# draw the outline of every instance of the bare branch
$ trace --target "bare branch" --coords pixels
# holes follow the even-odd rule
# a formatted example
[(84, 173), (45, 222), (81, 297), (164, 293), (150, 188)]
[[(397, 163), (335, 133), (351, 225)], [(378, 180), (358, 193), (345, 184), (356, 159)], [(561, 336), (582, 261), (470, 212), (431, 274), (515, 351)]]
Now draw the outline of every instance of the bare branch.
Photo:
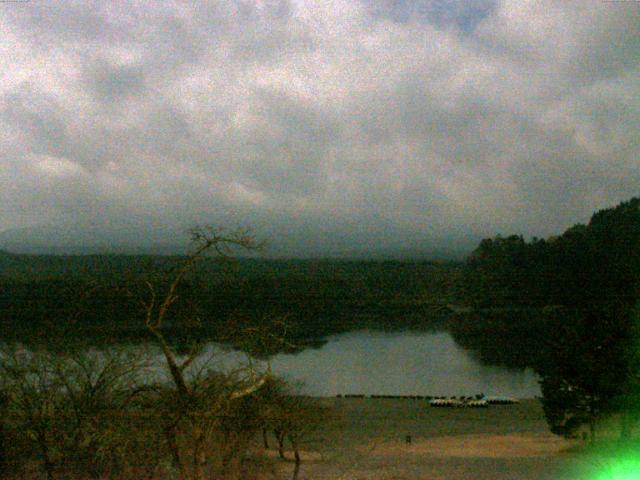
[(232, 392), (229, 397), (231, 401), (251, 394), (257, 391), (272, 377), (269, 371), (260, 377), (257, 381), (242, 389)]

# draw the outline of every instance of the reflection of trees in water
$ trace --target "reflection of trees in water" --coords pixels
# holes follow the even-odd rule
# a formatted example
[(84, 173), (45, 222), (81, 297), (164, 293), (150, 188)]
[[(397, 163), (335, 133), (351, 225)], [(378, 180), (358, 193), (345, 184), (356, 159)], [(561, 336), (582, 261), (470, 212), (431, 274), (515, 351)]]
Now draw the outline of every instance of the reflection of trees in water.
[(543, 314), (537, 309), (523, 310), (513, 310), (503, 309), (458, 315), (449, 322), (449, 330), (455, 342), (460, 346), (474, 353), (477, 358), (482, 364), (500, 366), (519, 369), (534, 367), (537, 363), (541, 348), (544, 343)]
[[(525, 313), (512, 311), (459, 314), (449, 318), (444, 314), (437, 316), (424, 312), (408, 314), (403, 317), (388, 315), (384, 312), (377, 314), (360, 314), (359, 318), (342, 321), (338, 318), (317, 317), (309, 320), (311, 326), (298, 331), (293, 327), (290, 342), (260, 356), (264, 358), (281, 353), (295, 354), (310, 350), (318, 350), (326, 345), (330, 337), (364, 329), (388, 333), (408, 331), (422, 333), (448, 331), (457, 345), (472, 353), (482, 364), (521, 369), (533, 366), (537, 349), (541, 320), (535, 313)], [(128, 344), (134, 346), (148, 343), (151, 339), (148, 333), (142, 328), (134, 328), (121, 325), (105, 325), (68, 329), (53, 325), (47, 329), (47, 335), (42, 337), (35, 335), (32, 327), (24, 325), (12, 330), (12, 341), (18, 341), (28, 346), (35, 346), (43, 340), (50, 346), (52, 336), (58, 339), (56, 343), (62, 349), (80, 336), (87, 345), (103, 348)], [(221, 342), (220, 331), (215, 322), (209, 325), (184, 329), (179, 325), (166, 327), (166, 336), (178, 354), (186, 354), (194, 342)], [(234, 345), (232, 341), (226, 341), (226, 345), (235, 350), (243, 350), (241, 345)], [(294, 319), (296, 323), (303, 319)]]
[[(307, 261), (278, 261), (245, 259), (224, 265), (204, 258), (196, 272), (183, 280), (176, 293), (178, 298), (167, 317), (165, 330), (168, 340), (177, 345), (200, 341), (217, 341), (223, 325), (232, 317), (258, 318), (268, 314), (287, 317), (291, 325), (290, 337), (306, 348), (313, 348), (315, 339), (365, 328), (387, 331), (428, 328), (448, 314), (444, 306), (450, 302), (461, 265), (429, 262)], [(37, 341), (37, 332), (46, 332), (44, 341), (52, 336), (81, 336), (97, 343), (148, 342), (151, 335), (141, 325), (144, 313), (128, 293), (146, 293), (145, 279), (156, 272), (170, 271), (182, 257), (107, 256), (82, 257), (28, 256), (7, 254), (0, 257), (0, 308), (3, 312), (0, 338), (26, 342)], [(191, 321), (194, 311), (203, 321), (199, 327)], [(117, 286), (126, 281), (128, 292)], [(154, 279), (154, 285), (163, 279)]]
[[(399, 307), (392, 309), (377, 307), (369, 309), (362, 308), (354, 310), (347, 309), (336, 311), (333, 315), (308, 313), (303, 311), (288, 315), (289, 328), (288, 337), (290, 341), (286, 344), (280, 344), (258, 356), (263, 358), (280, 353), (295, 354), (310, 349), (320, 349), (326, 344), (329, 337), (359, 330), (369, 329), (373, 331), (390, 332), (412, 331), (421, 332), (436, 332), (445, 329), (447, 324), (446, 313), (426, 308)], [(126, 344), (134, 346), (148, 343), (153, 340), (144, 326), (127, 324), (120, 322), (79, 325), (75, 323), (66, 323), (60, 319), (46, 323), (46, 328), (34, 330), (32, 325), (21, 323), (5, 332), (5, 341), (22, 343), (31, 346), (45, 344), (51, 349), (52, 339), (56, 339), (55, 344), (62, 348), (80, 338), (88, 345), (104, 348)], [(178, 354), (186, 354), (193, 343), (222, 343), (238, 350), (246, 350), (245, 345), (237, 344), (228, 334), (230, 328), (221, 321), (213, 321), (207, 324), (193, 325), (187, 327), (180, 321), (167, 325), (164, 330), (167, 340)], [(240, 325), (249, 324), (260, 324), (255, 318), (264, 315), (259, 311), (245, 310), (234, 314)]]

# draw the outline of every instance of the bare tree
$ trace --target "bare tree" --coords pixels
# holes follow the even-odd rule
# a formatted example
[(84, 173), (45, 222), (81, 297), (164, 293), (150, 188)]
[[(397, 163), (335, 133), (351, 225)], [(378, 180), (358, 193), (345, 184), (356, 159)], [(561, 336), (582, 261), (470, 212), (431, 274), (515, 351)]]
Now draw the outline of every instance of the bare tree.
[(43, 467), (48, 480), (53, 480), (56, 466), (59, 462), (61, 452), (58, 446), (62, 443), (61, 433), (62, 427), (61, 417), (58, 413), (62, 407), (60, 399), (62, 387), (59, 381), (55, 378), (54, 371), (44, 354), (38, 352), (31, 354), (27, 358), (16, 351), (3, 352), (1, 366), (2, 389), (6, 392), (9, 422), (14, 424), (12, 430), (24, 432), (25, 441), (31, 448), (31, 452), (37, 452), (41, 458)]
[[(209, 227), (199, 227), (191, 230), (191, 248), (188, 254), (170, 273), (169, 279), (163, 286), (146, 281), (147, 295), (137, 299), (144, 310), (145, 326), (160, 346), (169, 372), (173, 389), (164, 393), (161, 411), (164, 422), (164, 436), (174, 462), (182, 478), (190, 480), (201, 480), (205, 474), (205, 467), (211, 460), (210, 446), (216, 443), (214, 437), (223, 433), (221, 418), (225, 418), (233, 408), (232, 403), (257, 392), (267, 381), (271, 374), (269, 367), (260, 372), (251, 362), (229, 375), (207, 373), (206, 362), (197, 369), (197, 374), (188, 374), (196, 365), (202, 351), (201, 344), (193, 345), (181, 360), (168, 341), (163, 331), (170, 311), (178, 299), (178, 291), (182, 282), (195, 271), (197, 264), (211, 254), (216, 258), (229, 258), (235, 250), (252, 251), (260, 249), (262, 245), (249, 230), (243, 229), (230, 232)], [(256, 336), (256, 330), (246, 330), (245, 335)], [(200, 318), (191, 318), (192, 323), (200, 323)]]
[[(107, 463), (116, 469), (123, 459), (115, 456), (112, 425), (118, 418), (129, 414), (131, 405), (146, 388), (143, 382), (143, 375), (150, 367), (150, 359), (144, 352), (113, 348), (103, 351), (97, 351), (84, 347), (79, 347), (64, 355), (59, 353), (51, 358), (55, 376), (63, 388), (66, 424), (65, 453), (64, 461), (67, 466), (76, 466), (78, 471), (91, 473), (95, 477), (100, 476)], [(130, 435), (130, 428), (125, 428)]]
[(26, 447), (13, 458), (16, 463), (27, 463), (34, 461), (41, 466), (49, 480), (54, 479), (58, 471), (64, 475), (74, 471), (99, 476), (106, 465), (105, 459), (113, 466), (113, 419), (122, 417), (138, 390), (138, 375), (142, 370), (142, 358), (139, 354), (114, 351), (99, 352), (82, 349), (73, 349), (67, 353), (38, 350), (29, 352), (12, 349), (3, 351), (0, 366), (1, 389), (5, 392), (6, 405), (3, 420), (4, 426), (17, 444)]
[(300, 448), (302, 444), (322, 423), (326, 421), (329, 415), (328, 409), (322, 406), (312, 398), (305, 396), (292, 394), (290, 386), (282, 379), (272, 378), (261, 392), (262, 396), (263, 440), (267, 449), (265, 430), (272, 430), (276, 438), (279, 457), (285, 459), (285, 439), (289, 440), (294, 458), (293, 480), (297, 480), (302, 461)]
[[(141, 378), (150, 368), (150, 359), (140, 349), (96, 351), (85, 346), (54, 351), (6, 352), (0, 361), (0, 392), (6, 392), (6, 409), (12, 414), (3, 416), (3, 425), (8, 425), (11, 435), (26, 446), (20, 458), (43, 469), (48, 479), (80, 472), (97, 478), (109, 473), (112, 478), (142, 478), (168, 474), (163, 463), (168, 459), (175, 467), (165, 466), (185, 480), (241, 476), (241, 458), (264, 423), (260, 406), (262, 393), (272, 377), (268, 362), (257, 362), (249, 356), (244, 364), (231, 371), (217, 371), (211, 367), (216, 351), (207, 353), (202, 342), (196, 342), (184, 352), (172, 345), (167, 333), (178, 314), (185, 314), (191, 325), (201, 323), (197, 310), (179, 301), (183, 286), (196, 271), (199, 263), (212, 254), (214, 258), (229, 258), (235, 249), (254, 250), (262, 246), (247, 230), (231, 232), (209, 228), (197, 228), (192, 231), (191, 250), (170, 270), (125, 286), (124, 290), (141, 308), (144, 325), (161, 350), (169, 381), (150, 382)], [(234, 319), (233, 332), (225, 337), (256, 357), (264, 358), (286, 345), (286, 323), (281, 319), (261, 317), (253, 320)]]

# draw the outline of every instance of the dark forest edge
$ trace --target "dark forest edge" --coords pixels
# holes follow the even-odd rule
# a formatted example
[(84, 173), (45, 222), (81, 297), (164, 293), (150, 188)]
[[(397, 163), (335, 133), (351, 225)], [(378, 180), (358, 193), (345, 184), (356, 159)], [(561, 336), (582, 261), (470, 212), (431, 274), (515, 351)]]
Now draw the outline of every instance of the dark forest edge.
[[(440, 327), (450, 314), (448, 305), (455, 302), (463, 264), (454, 262), (398, 261), (267, 260), (241, 258), (235, 260), (205, 259), (192, 274), (180, 284), (180, 297), (165, 328), (173, 343), (186, 345), (195, 338), (217, 340), (233, 325), (258, 324), (273, 318), (282, 318), (289, 325), (288, 336), (302, 348), (321, 345), (326, 336), (364, 328), (383, 330), (414, 329), (430, 329)], [(185, 257), (135, 256), (43, 256), (19, 255), (3, 252), (0, 256), (0, 302), (3, 339), (34, 343), (42, 337), (50, 342), (52, 334), (64, 338), (82, 337), (97, 342), (143, 342), (148, 340), (148, 334), (139, 322), (142, 312), (129, 294), (131, 290), (144, 290), (146, 281), (162, 282), (162, 277), (182, 261)]]
[(588, 426), (590, 439), (595, 440), (599, 419), (617, 413), (621, 419), (621, 438), (628, 438), (640, 414), (640, 198), (634, 198), (615, 207), (595, 212), (587, 225), (575, 225), (559, 236), (528, 241), (517, 235), (483, 240), (467, 260), (462, 277), (462, 292), (471, 309), (453, 324), (452, 332), (459, 343), (475, 351), (486, 361), (492, 363), (533, 367), (540, 377), (544, 412), (552, 432), (571, 437), (583, 426)]

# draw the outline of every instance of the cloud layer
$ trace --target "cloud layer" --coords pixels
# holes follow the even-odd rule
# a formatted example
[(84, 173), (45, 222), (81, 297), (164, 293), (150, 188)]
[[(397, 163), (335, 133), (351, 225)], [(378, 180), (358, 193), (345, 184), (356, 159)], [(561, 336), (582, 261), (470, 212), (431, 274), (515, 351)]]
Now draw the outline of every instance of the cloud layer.
[(587, 219), (591, 212), (640, 193), (640, 4), (633, 2), (453, 0), (235, 0), (187, 3), (171, 0), (156, 3), (67, 1), (0, 3), (0, 230), (52, 224), (67, 235), (50, 241), (110, 244), (180, 242), (180, 232), (194, 223), (251, 224), (274, 245), (274, 253), (298, 256), (444, 249), (466, 251), (481, 237), (507, 233), (548, 236)]

